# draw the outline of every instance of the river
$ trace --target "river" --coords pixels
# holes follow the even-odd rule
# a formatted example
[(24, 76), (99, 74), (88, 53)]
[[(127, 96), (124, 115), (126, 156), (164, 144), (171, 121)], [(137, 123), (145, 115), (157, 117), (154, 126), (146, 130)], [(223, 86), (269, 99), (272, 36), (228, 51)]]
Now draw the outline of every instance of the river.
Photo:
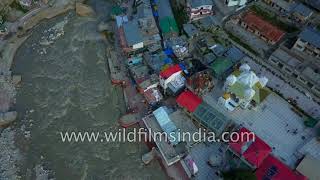
[[(149, 151), (144, 143), (123, 143), (119, 142), (109, 143), (88, 142), (78, 143), (72, 143), (62, 142), (59, 132), (71, 131), (108, 132), (116, 132), (119, 128), (117, 120), (124, 111), (125, 107), (121, 89), (111, 86), (105, 55), (105, 46), (100, 35), (97, 31), (97, 24), (104, 18), (104, 14), (95, 18), (77, 17), (73, 11), (66, 14), (41, 23), (33, 29), (32, 34), (19, 49), (15, 57), (13, 69), (14, 73), (22, 75), (22, 85), (17, 91), (17, 101), (16, 108), (19, 114), (17, 125), (20, 129), (17, 136), (17, 144), (24, 157), (20, 171), (23, 179), (34, 179), (38, 176), (37, 169), (39, 165), (47, 172), (49, 178), (54, 178), (59, 180), (100, 179), (166, 179), (165, 175), (157, 161), (152, 162), (148, 167), (142, 164), (141, 155)], [(100, 13), (106, 9), (99, 2), (91, 1), (91, 5)]]

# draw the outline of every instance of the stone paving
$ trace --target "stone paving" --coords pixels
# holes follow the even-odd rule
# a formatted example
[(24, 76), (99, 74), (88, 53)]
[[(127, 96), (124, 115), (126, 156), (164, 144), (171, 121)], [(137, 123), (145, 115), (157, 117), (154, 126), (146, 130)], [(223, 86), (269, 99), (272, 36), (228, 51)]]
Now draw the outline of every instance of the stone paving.
[(196, 164), (199, 170), (199, 171), (195, 177), (196, 180), (208, 180), (215, 179), (217, 180), (221, 178), (216, 174), (217, 170), (218, 169), (212, 168), (214, 167), (209, 166), (208, 161), (211, 154), (218, 154), (222, 156), (225, 154), (221, 153), (225, 151), (219, 151), (220, 145), (221, 144), (209, 144), (201, 143), (193, 146), (191, 150), (190, 155), (192, 157)]
[(235, 123), (248, 129), (256, 133), (257, 137), (258, 136), (270, 145), (273, 149), (273, 154), (281, 159), (285, 163), (293, 168), (299, 158), (301, 158), (297, 152), (297, 150), (303, 146), (306, 142), (314, 136), (313, 131), (305, 127), (303, 123), (303, 119), (292, 111), (290, 105), (283, 99), (277, 95), (273, 93), (260, 105), (257, 110), (249, 110), (237, 109), (231, 113), (219, 105), (217, 103), (217, 95), (211, 94), (205, 96), (204, 100), (215, 108), (223, 113), (228, 117), (232, 119)]

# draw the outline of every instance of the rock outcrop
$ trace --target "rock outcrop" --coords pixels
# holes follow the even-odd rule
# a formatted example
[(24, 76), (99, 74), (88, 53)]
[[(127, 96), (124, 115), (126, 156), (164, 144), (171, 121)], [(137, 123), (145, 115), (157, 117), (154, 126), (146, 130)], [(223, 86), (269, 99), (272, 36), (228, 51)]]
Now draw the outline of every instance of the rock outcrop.
[(94, 10), (90, 7), (84, 4), (80, 3), (76, 3), (76, 13), (80, 16), (94, 16), (95, 14)]
[(12, 78), (12, 83), (16, 86), (20, 83), (22, 79), (21, 75), (13, 75)]

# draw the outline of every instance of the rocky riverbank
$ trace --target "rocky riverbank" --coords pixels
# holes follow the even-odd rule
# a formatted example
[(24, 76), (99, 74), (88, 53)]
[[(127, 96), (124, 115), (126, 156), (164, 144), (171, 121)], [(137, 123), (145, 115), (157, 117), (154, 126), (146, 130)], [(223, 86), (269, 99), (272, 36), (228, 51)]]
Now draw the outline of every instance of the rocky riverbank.
[[(10, 37), (4, 40), (0, 40), (0, 154), (0, 179), (22, 179), (19, 175), (19, 170), (20, 162), (24, 159), (23, 155), (15, 143), (16, 142), (15, 138), (17, 135), (15, 124), (11, 125), (17, 117), (17, 114), (14, 110), (14, 106), (16, 101), (15, 97), (16, 93), (16, 87), (21, 80), (21, 77), (16, 75), (12, 76), (11, 68), (15, 54), (18, 49), (30, 35), (30, 30), (40, 22), (43, 20), (52, 18), (58, 15), (65, 13), (70, 10), (75, 9), (75, 5), (73, 1), (59, 0), (52, 7), (46, 6), (33, 10), (28, 13), (11, 25), (10, 29), (11, 33)], [(48, 172), (41, 164), (34, 169), (37, 179), (42, 180), (49, 179)], [(28, 131), (25, 131), (22, 127), (22, 132), (24, 132), (26, 138), (28, 138)]]
[[(152, 163), (146, 166), (141, 162), (141, 157), (147, 150), (144, 144), (128, 143), (65, 143), (60, 140), (58, 132), (75, 131), (83, 131), (87, 130), (101, 132), (105, 131), (118, 132), (119, 128), (117, 120), (120, 115), (125, 112), (125, 106), (120, 88), (111, 86), (109, 74), (106, 64), (106, 57), (105, 50), (107, 45), (103, 43), (103, 38), (97, 30), (104, 31), (110, 28), (103, 23), (98, 26), (99, 22), (106, 21), (112, 6), (111, 1), (92, 0), (87, 2), (95, 11), (94, 17), (78, 17), (74, 11), (40, 23), (41, 20), (49, 18), (61, 13), (75, 8), (75, 2), (71, 5), (65, 4), (66, 0), (55, 0), (60, 2), (51, 7), (45, 7), (31, 12), (24, 18), (32, 20), (26, 22), (22, 20), (16, 23), (17, 31), (2, 47), (8, 48), (2, 50), (4, 57), (12, 57), (6, 59), (3, 67), (10, 73), (12, 69), (15, 73), (23, 75), (21, 86), (17, 91), (17, 102), (15, 107), (18, 112), (18, 120), (0, 132), (0, 152), (6, 157), (0, 157), (0, 179), (34, 179), (38, 180), (57, 179), (127, 179), (164, 179), (161, 168), (157, 163)], [(15, 61), (13, 68), (11, 65), (13, 56)], [(47, 17), (42, 17), (44, 13)]]

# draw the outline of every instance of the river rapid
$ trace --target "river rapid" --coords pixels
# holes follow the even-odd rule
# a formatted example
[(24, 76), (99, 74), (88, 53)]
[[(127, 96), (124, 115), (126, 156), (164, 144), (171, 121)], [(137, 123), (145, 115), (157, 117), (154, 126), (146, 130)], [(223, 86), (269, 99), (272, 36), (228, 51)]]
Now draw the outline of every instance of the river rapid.
[[(17, 101), (16, 108), (19, 114), (17, 125), (18, 130), (16, 139), (16, 143), (23, 156), (19, 173), (23, 179), (54, 179), (69, 180), (90, 179), (94, 180), (111, 179), (167, 179), (157, 160), (146, 166), (142, 163), (141, 156), (149, 150), (144, 143), (98, 142), (69, 143), (61, 141), (60, 132), (84, 131), (93, 132), (117, 132), (120, 127), (116, 121), (125, 110), (125, 106), (121, 89), (111, 85), (105, 54), (106, 46), (103, 41), (101, 34), (97, 32), (97, 24), (104, 18), (105, 14), (93, 18), (76, 16), (74, 12), (68, 13), (41, 23), (33, 29), (32, 34), (19, 49), (15, 57), (13, 69), (14, 73), (22, 75), (22, 85), (17, 91)], [(98, 2), (90, 1), (90, 5), (99, 13), (103, 12), (108, 8)]]

